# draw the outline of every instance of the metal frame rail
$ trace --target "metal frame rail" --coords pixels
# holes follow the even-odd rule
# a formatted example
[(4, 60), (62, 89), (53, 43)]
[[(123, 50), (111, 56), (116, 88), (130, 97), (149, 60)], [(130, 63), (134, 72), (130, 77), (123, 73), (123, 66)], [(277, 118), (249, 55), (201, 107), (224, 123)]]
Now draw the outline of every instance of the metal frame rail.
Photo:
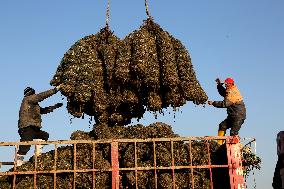
[[(168, 170), (172, 172), (173, 185), (173, 189), (175, 189), (175, 171), (181, 169), (186, 169), (190, 171), (189, 176), (191, 179), (192, 189), (198, 189), (194, 187), (194, 169), (209, 169), (210, 173), (210, 189), (213, 189), (212, 169), (217, 168), (228, 168), (230, 179), (231, 189), (244, 189), (245, 187), (243, 173), (243, 169), (241, 164), (240, 147), (240, 139), (237, 137), (189, 137), (167, 138), (137, 139), (126, 139), (104, 140), (79, 140), (57, 141), (39, 141), (17, 142), (0, 142), (0, 146), (16, 146), (15, 155), (19, 145), (32, 145), (36, 146), (37, 144), (54, 145), (54, 163), (53, 170), (37, 170), (37, 157), (35, 153), (34, 170), (32, 171), (19, 171), (15, 165), (16, 163), (16, 157), (14, 162), (0, 162), (0, 169), (2, 165), (13, 165), (13, 171), (5, 172), (0, 172), (0, 177), (6, 175), (13, 176), (13, 183), (12, 188), (16, 189), (16, 179), (18, 175), (33, 175), (33, 188), (37, 189), (37, 174), (53, 174), (53, 188), (56, 189), (57, 175), (61, 173), (73, 173), (73, 189), (76, 189), (76, 173), (92, 173), (93, 177), (92, 189), (96, 189), (96, 172), (110, 172), (112, 176), (112, 189), (119, 189), (120, 180), (120, 172), (129, 171), (135, 172), (135, 187), (138, 188), (138, 171), (153, 171), (155, 179), (155, 188), (158, 189), (158, 179), (157, 172), (160, 170)], [(225, 140), (227, 150), (228, 164), (226, 165), (212, 165), (210, 159), (210, 147), (209, 140), (219, 140)], [(73, 163), (74, 161), (73, 169), (67, 170), (57, 170), (58, 145), (73, 145)], [(78, 169), (76, 164), (77, 150), (77, 144), (91, 144), (93, 149), (91, 153), (92, 155), (92, 169)], [(139, 167), (137, 161), (137, 143), (153, 143), (153, 153), (154, 161), (153, 166), (145, 167)], [(109, 144), (111, 147), (111, 167), (103, 169), (95, 169), (96, 151), (96, 144)], [(119, 167), (119, 152), (118, 148), (120, 143), (130, 143), (134, 144), (134, 157), (135, 163), (134, 167), (126, 168)], [(204, 141), (206, 145), (206, 150), (208, 154), (208, 164), (204, 165), (193, 165), (192, 142), (195, 141)], [(175, 165), (174, 154), (174, 142), (183, 142), (188, 144), (189, 152), (189, 166), (179, 166)], [(156, 145), (160, 142), (170, 142), (171, 150), (171, 166), (157, 166)], [(255, 139), (251, 139), (255, 141)]]

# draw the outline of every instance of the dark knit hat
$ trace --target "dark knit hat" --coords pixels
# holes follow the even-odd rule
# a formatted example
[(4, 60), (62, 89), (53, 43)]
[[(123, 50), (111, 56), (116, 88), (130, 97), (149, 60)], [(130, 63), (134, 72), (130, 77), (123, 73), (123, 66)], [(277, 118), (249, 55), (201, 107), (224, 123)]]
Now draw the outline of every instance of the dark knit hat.
[(34, 94), (35, 92), (35, 90), (34, 89), (30, 87), (26, 87), (24, 91), (24, 95), (26, 96), (28, 94)]

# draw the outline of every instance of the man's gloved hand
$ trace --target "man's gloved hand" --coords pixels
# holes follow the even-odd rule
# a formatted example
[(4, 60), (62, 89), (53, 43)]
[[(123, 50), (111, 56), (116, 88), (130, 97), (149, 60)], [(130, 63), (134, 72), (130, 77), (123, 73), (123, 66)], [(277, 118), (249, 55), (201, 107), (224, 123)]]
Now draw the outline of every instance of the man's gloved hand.
[(208, 105), (213, 105), (213, 102), (215, 101), (208, 101)]
[(57, 86), (54, 88), (58, 91), (62, 88), (63, 84), (61, 84)]
[(63, 103), (57, 103), (53, 106), (56, 108), (60, 108), (59, 107), (63, 106)]
[(215, 80), (218, 85), (222, 84), (221, 83), (220, 79), (218, 78), (215, 79)]

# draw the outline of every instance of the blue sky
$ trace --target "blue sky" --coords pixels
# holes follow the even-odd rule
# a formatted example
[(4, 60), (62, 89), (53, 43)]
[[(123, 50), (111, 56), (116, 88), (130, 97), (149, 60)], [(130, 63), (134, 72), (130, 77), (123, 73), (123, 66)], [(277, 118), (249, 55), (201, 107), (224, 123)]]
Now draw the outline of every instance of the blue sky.
[[(284, 66), (283, 58), (284, 52), (284, 0), (180, 0), (176, 1), (162, 0), (149, 1), (150, 14), (160, 26), (182, 41), (190, 53), (198, 79), (211, 100), (223, 100), (217, 92), (214, 79), (218, 76), (222, 79), (233, 77), (242, 93), (247, 107), (247, 118), (240, 132), (241, 137), (255, 137), (257, 141), (257, 152), (263, 162), (261, 171), (256, 172), (257, 189), (271, 189), (271, 184), (277, 156), (275, 139), (278, 132), (282, 130), (284, 126), (282, 121), (284, 103), (283, 99), (284, 87), (282, 81)], [(97, 33), (105, 24), (106, 0), (80, 1), (60, 0), (38, 1), (34, 0), (24, 1), (0, 1), (0, 42), (1, 72), (0, 76), (1, 86), (0, 97), (1, 101), (0, 116), (0, 141), (19, 141), (17, 130), (18, 111), (23, 95), (23, 91), (26, 86), (33, 86), (37, 92), (51, 88), (49, 82), (54, 74), (64, 53), (78, 40), (84, 36)], [(217, 109), (210, 106), (203, 107), (194, 105), (189, 102), (175, 113), (170, 110), (164, 116), (159, 115), (157, 120), (149, 113), (139, 122), (146, 125), (157, 121), (161, 121), (172, 125), (175, 132), (182, 136), (216, 136), (218, 125), (226, 116), (226, 109)], [(146, 16), (143, 0), (111, 0), (110, 27), (118, 37), (122, 39), (134, 30), (139, 28)], [(76, 119), (70, 124), (70, 116), (64, 107), (52, 113), (43, 117), (43, 129), (50, 133), (50, 140), (69, 139), (71, 133), (75, 130), (90, 130), (88, 120)], [(59, 93), (40, 104), (46, 106), (63, 100)], [(0, 158), (7, 159), (1, 150)], [(66, 105), (66, 100), (62, 102)]]

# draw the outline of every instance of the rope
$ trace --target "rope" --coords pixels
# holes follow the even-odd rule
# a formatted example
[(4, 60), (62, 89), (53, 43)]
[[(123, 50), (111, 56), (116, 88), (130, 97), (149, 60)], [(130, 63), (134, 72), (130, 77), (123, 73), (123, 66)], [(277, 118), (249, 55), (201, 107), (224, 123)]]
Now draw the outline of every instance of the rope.
[(151, 18), (149, 11), (148, 0), (145, 0), (146, 13), (149, 19), (150, 18)]
[(108, 28), (109, 27), (109, 23), (110, 11), (110, 0), (108, 0), (107, 8), (106, 15), (106, 27)]

